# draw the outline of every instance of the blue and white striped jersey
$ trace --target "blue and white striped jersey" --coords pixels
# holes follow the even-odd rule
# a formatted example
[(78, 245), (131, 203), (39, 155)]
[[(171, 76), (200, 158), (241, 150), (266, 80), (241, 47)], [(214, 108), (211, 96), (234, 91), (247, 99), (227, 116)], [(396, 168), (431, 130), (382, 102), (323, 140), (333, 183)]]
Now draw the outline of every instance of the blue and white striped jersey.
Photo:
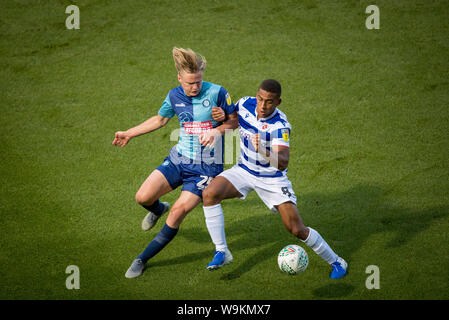
[(251, 142), (251, 135), (259, 133), (261, 137), (261, 143), (266, 145), (268, 151), (274, 146), (282, 146), (289, 147), (289, 140), (291, 128), (286, 116), (283, 112), (276, 108), (274, 112), (266, 118), (257, 119), (257, 115), (256, 111), (257, 101), (255, 97), (243, 97), (238, 101), (236, 105), (239, 121), (240, 145), (241, 150), (238, 165), (253, 175), (261, 177), (280, 177), (286, 175), (287, 169), (281, 171), (271, 165), (259, 154), (255, 150)]

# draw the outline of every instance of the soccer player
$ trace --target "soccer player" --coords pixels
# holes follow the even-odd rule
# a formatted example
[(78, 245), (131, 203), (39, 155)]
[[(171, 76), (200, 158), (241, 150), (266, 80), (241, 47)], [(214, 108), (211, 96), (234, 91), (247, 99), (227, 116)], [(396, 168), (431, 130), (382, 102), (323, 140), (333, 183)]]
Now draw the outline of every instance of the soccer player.
[[(241, 152), (238, 163), (231, 168), (218, 175), (203, 192), (203, 209), (206, 216), (223, 216), (221, 200), (232, 198), (245, 199), (248, 193), (254, 190), (269, 209), (279, 213), (287, 230), (311, 248), (323, 259), (331, 265), (332, 269), (330, 277), (336, 279), (343, 277), (346, 273), (347, 267), (345, 260), (338, 256), (316, 230), (303, 224), (296, 205), (296, 198), (291, 183), (287, 177), (287, 168), (290, 154), (289, 145), (291, 127), (285, 114), (277, 108), (281, 102), (281, 85), (275, 79), (269, 79), (262, 82), (255, 97), (245, 97), (240, 99), (236, 105), (238, 115)], [(213, 243), (221, 246), (221, 262), (206, 268), (216, 269), (227, 263), (226, 255), (229, 249), (223, 248), (226, 244), (223, 221), (222, 226), (216, 225), (212, 228), (208, 227)], [(226, 116), (223, 112), (218, 110), (216, 120), (223, 120)]]
[[(157, 115), (152, 117), (139, 125), (128, 130), (116, 132), (113, 145), (123, 147), (133, 138), (156, 130), (163, 127), (176, 114), (181, 127), (179, 141), (172, 149), (161, 165), (156, 168), (142, 184), (136, 195), (136, 201), (149, 212), (142, 221), (142, 230), (149, 230), (154, 226), (163, 213), (169, 211), (165, 224), (160, 231), (146, 248), (133, 262), (125, 274), (126, 278), (133, 278), (141, 275), (148, 260), (162, 250), (176, 235), (181, 223), (188, 213), (196, 207), (202, 200), (202, 192), (211, 179), (223, 171), (222, 153), (220, 149), (224, 143), (221, 137), (227, 129), (234, 129), (239, 125), (234, 105), (227, 91), (221, 86), (203, 81), (203, 73), (206, 66), (206, 59), (189, 49), (178, 48), (174, 47), (172, 54), (178, 73), (177, 77), (180, 85), (169, 92)], [(171, 208), (168, 203), (159, 200), (163, 195), (175, 189), (182, 184), (182, 192)], [(212, 119), (212, 109), (219, 109), (229, 118), (223, 124)]]

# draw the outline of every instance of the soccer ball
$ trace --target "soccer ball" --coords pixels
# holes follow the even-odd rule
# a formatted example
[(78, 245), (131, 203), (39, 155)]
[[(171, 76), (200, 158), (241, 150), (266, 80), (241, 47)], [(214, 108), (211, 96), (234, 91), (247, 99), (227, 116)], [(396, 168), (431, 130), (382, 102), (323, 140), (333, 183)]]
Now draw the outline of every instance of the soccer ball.
[(295, 275), (305, 271), (308, 265), (308, 255), (306, 251), (300, 246), (291, 244), (293, 245), (288, 245), (283, 248), (280, 252), (278, 256), (278, 264), (280, 269), (285, 273), (291, 275)]

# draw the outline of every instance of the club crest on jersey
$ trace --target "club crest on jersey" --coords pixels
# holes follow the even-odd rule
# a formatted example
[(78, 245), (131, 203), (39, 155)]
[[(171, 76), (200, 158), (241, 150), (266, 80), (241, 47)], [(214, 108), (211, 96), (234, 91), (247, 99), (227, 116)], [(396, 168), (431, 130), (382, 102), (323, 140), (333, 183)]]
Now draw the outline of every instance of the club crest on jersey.
[(202, 105), (207, 108), (208, 107), (210, 106), (210, 100), (206, 99), (202, 101)]
[(281, 130), (282, 136), (284, 141), (288, 142), (289, 138), (289, 136), (288, 129), (283, 129)]
[(230, 93), (226, 93), (226, 101), (228, 105), (231, 105), (232, 101), (231, 102), (231, 98), (229, 94)]
[(261, 130), (265, 131), (266, 130), (268, 129), (268, 124), (264, 124), (261, 128)]

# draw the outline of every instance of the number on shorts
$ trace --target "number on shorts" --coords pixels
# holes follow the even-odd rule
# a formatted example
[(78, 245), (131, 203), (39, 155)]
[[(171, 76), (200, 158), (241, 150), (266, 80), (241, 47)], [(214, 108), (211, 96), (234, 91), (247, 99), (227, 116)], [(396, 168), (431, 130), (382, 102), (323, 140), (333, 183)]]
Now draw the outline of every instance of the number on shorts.
[(213, 177), (206, 176), (202, 175), (199, 176), (203, 179), (197, 183), (198, 190), (199, 189), (204, 190), (208, 185), (212, 179)]
[(283, 194), (288, 196), (289, 197), (293, 196), (292, 195), (288, 188), (289, 187), (282, 187), (281, 190), (283, 193)]

